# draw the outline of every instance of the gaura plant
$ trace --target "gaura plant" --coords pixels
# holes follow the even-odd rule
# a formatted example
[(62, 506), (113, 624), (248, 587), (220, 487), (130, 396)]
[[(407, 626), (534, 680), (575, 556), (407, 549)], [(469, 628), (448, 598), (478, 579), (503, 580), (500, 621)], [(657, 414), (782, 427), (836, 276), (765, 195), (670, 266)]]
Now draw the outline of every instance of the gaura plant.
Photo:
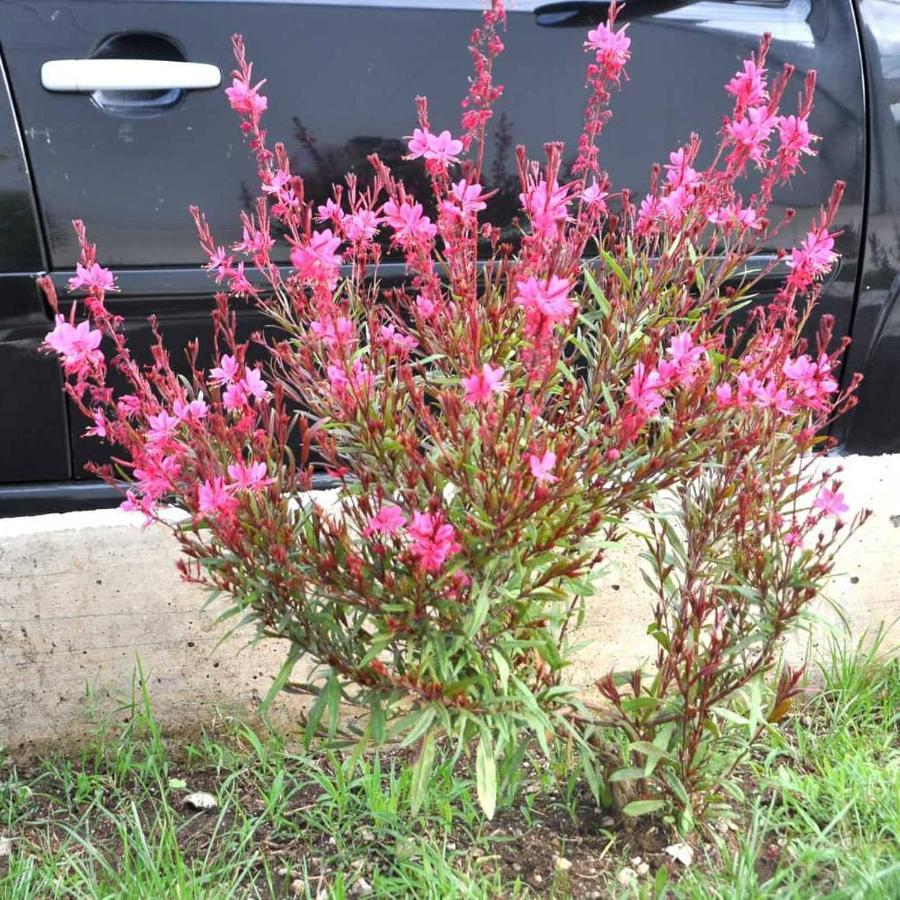
[[(42, 281), (57, 316), (45, 345), (60, 355), (70, 397), (92, 423), (86, 432), (115, 446), (115, 465), (93, 467), (107, 482), (127, 485), (124, 506), (171, 530), (181, 543), (183, 577), (231, 597), (230, 615), (291, 646), (274, 686), (312, 693), (306, 733), (338, 729), (342, 702), (366, 711), (356, 748), (395, 739), (414, 748), (413, 804), (417, 804), (441, 738), (474, 761), (479, 798), (489, 817), (529, 748), (548, 753), (557, 739), (577, 748), (594, 793), (630, 781), (625, 813), (677, 810), (684, 824), (717, 803), (739, 747), (729, 728), (757, 737), (788, 710), (800, 674), (785, 672), (765, 709), (758, 680), (777, 665), (779, 641), (820, 591), (841, 541), (866, 515), (851, 518), (839, 482), (814, 463), (828, 422), (852, 403), (855, 383), (840, 393), (834, 371), (845, 344), (834, 345), (827, 315), (811, 343), (802, 336), (835, 253), (830, 227), (844, 186), (837, 184), (801, 245), (754, 271), (749, 259), (773, 242), (792, 213), (770, 221), (772, 198), (816, 151), (810, 126), (815, 76), (808, 74), (796, 109), (780, 111), (792, 67), (769, 76), (767, 36), (725, 88), (732, 102), (707, 166), (699, 167), (700, 137), (692, 135), (653, 170), (645, 198), (614, 192), (597, 154), (611, 93), (623, 79), (631, 42), (615, 10), (586, 36), (588, 94), (579, 143), (569, 159), (560, 143), (548, 143), (542, 161), (517, 151), (520, 211), (515, 235), (490, 224), (491, 198), (482, 181), (488, 127), (502, 87), (493, 80), (506, 11), (495, 0), (470, 38), (473, 69), (457, 136), (433, 121), (421, 96), (406, 158), (421, 162), (431, 195), (415, 196), (375, 154), (366, 180), (350, 173), (324, 205), (313, 205), (282, 144), (271, 146), (262, 124), (268, 103), (238, 35), (233, 40), (237, 66), (227, 96), (258, 167), (261, 194), (242, 216), (243, 240), (220, 246), (201, 212), (192, 210), (209, 271), (216, 281), (214, 367), (202, 368), (194, 341), (179, 375), (159, 333), (150, 363), (138, 364), (105, 300), (116, 284), (76, 221), (82, 256), (69, 286), (85, 295), (62, 315), (49, 280)], [(587, 599), (600, 604), (590, 580), (609, 548), (631, 531), (646, 543), (646, 576), (657, 598), (649, 629), (659, 645), (655, 668), (598, 680), (600, 699), (585, 698), (563, 679)], [(772, 301), (734, 322), (772, 266), (786, 265), (786, 279)], [(245, 342), (236, 337), (235, 304), (254, 303), (271, 325)], [(378, 268), (386, 248), (406, 261), (402, 284), (381, 284)], [(330, 471), (338, 487), (327, 504), (309, 493), (316, 466)], [(290, 267), (272, 262), (276, 241), (290, 246)], [(304, 684), (289, 680), (299, 661), (312, 665)], [(184, 511), (179, 520), (160, 514), (165, 506)]]

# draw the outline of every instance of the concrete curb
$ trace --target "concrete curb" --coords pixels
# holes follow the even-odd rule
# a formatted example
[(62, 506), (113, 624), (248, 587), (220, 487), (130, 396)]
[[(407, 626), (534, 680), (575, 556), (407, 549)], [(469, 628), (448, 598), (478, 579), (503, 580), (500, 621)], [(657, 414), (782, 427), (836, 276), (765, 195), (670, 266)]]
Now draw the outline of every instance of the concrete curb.
[[(274, 640), (246, 648), (249, 632), (222, 641), (223, 627), (215, 622), (222, 605), (203, 610), (204, 592), (181, 582), (174, 566), (178, 547), (162, 527), (142, 528), (141, 516), (112, 510), (0, 520), (0, 679), (5, 696), (0, 713), (0, 744), (20, 757), (53, 745), (69, 746), (85, 739), (100, 724), (129, 718), (136, 659), (141, 660), (158, 720), (170, 730), (193, 728), (218, 716), (253, 712), (286, 654), (285, 646)], [(873, 520), (845, 546), (829, 594), (844, 605), (854, 639), (885, 621), (889, 628), (884, 647), (897, 647), (900, 630), (900, 456), (850, 457), (843, 460), (845, 491), (852, 506), (873, 508)], [(625, 545), (610, 561), (581, 634), (587, 643), (572, 678), (585, 685), (610, 668), (632, 667), (653, 650), (649, 639), (643, 634), (649, 600), (637, 568), (635, 548)], [(299, 698), (282, 696), (273, 714), (285, 723), (295, 720), (304, 705)], [(840, 621), (824, 602), (820, 606), (825, 624), (816, 631), (814, 644), (827, 646), (828, 626)], [(791, 658), (802, 658), (805, 643), (799, 638), (786, 651)]]

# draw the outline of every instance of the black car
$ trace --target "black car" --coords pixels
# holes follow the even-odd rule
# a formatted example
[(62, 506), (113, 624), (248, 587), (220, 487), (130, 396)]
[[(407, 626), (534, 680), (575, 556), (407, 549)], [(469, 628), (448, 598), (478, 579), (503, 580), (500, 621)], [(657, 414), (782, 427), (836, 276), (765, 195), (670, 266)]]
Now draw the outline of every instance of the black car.
[[(114, 492), (85, 475), (83, 465), (102, 451), (99, 442), (81, 436), (86, 424), (67, 405), (56, 360), (39, 351), (51, 318), (34, 276), (48, 271), (61, 288), (71, 274), (78, 251), (70, 220), (84, 218), (103, 264), (115, 270), (121, 290), (110, 303), (126, 320), (132, 345), (148, 342), (147, 314), (157, 313), (168, 340), (176, 347), (197, 336), (208, 345), (212, 293), (187, 207), (192, 202), (204, 210), (220, 243), (239, 238), (239, 212), (254, 194), (256, 174), (219, 86), (231, 70), (230, 35), (241, 31), (269, 96), (268, 131), (285, 142), (310, 191), (324, 198), (347, 169), (362, 169), (372, 151), (403, 172), (404, 136), (414, 123), (413, 93), (427, 93), (435, 122), (456, 122), (469, 68), (466, 41), (480, 14), (481, 0), (28, 0), (0, 2), (0, 204), (0, 516), (53, 511), (115, 503)], [(825, 286), (819, 311), (834, 314), (837, 332), (854, 340), (842, 373), (845, 385), (855, 371), (866, 375), (857, 408), (834, 427), (838, 447), (845, 452), (879, 453), (900, 450), (900, 6), (890, 0), (728, 0), (692, 2), (628, 1), (633, 60), (602, 143), (603, 162), (617, 187), (645, 188), (650, 165), (696, 132), (714, 134), (728, 105), (722, 86), (767, 31), (773, 33), (770, 68), (785, 60), (819, 73), (812, 129), (823, 137), (820, 152), (782, 202), (798, 209), (792, 227), (778, 237), (785, 247), (799, 240), (836, 178), (848, 183), (838, 218), (840, 265)], [(522, 0), (510, 4), (507, 45), (496, 74), (507, 90), (499, 105), (488, 173), (499, 194), (495, 209), (513, 211), (516, 187), (514, 146), (523, 143), (536, 155), (547, 138), (576, 139), (585, 99), (582, 44), (587, 27), (605, 18), (609, 4), (584, 0), (545, 3)]]

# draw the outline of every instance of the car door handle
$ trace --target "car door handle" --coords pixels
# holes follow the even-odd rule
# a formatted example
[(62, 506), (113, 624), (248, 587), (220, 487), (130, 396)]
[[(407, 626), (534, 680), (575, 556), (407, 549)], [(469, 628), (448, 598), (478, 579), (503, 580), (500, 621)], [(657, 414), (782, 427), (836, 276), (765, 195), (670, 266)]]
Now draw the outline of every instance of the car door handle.
[(221, 84), (221, 73), (219, 67), (212, 64), (164, 60), (97, 58), (51, 60), (44, 62), (41, 68), (41, 84), (47, 91), (62, 92), (182, 90), (215, 88)]

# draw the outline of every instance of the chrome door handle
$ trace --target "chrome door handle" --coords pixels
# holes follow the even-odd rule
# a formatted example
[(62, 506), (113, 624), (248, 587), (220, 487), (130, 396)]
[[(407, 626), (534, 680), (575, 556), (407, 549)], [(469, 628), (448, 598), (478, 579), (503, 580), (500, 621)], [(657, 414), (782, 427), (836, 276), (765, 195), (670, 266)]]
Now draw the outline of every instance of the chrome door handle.
[(130, 91), (157, 90), (183, 90), (215, 88), (221, 84), (221, 73), (219, 67), (212, 64), (165, 60), (92, 58), (51, 60), (43, 63), (41, 69), (41, 84), (47, 91), (59, 92)]

